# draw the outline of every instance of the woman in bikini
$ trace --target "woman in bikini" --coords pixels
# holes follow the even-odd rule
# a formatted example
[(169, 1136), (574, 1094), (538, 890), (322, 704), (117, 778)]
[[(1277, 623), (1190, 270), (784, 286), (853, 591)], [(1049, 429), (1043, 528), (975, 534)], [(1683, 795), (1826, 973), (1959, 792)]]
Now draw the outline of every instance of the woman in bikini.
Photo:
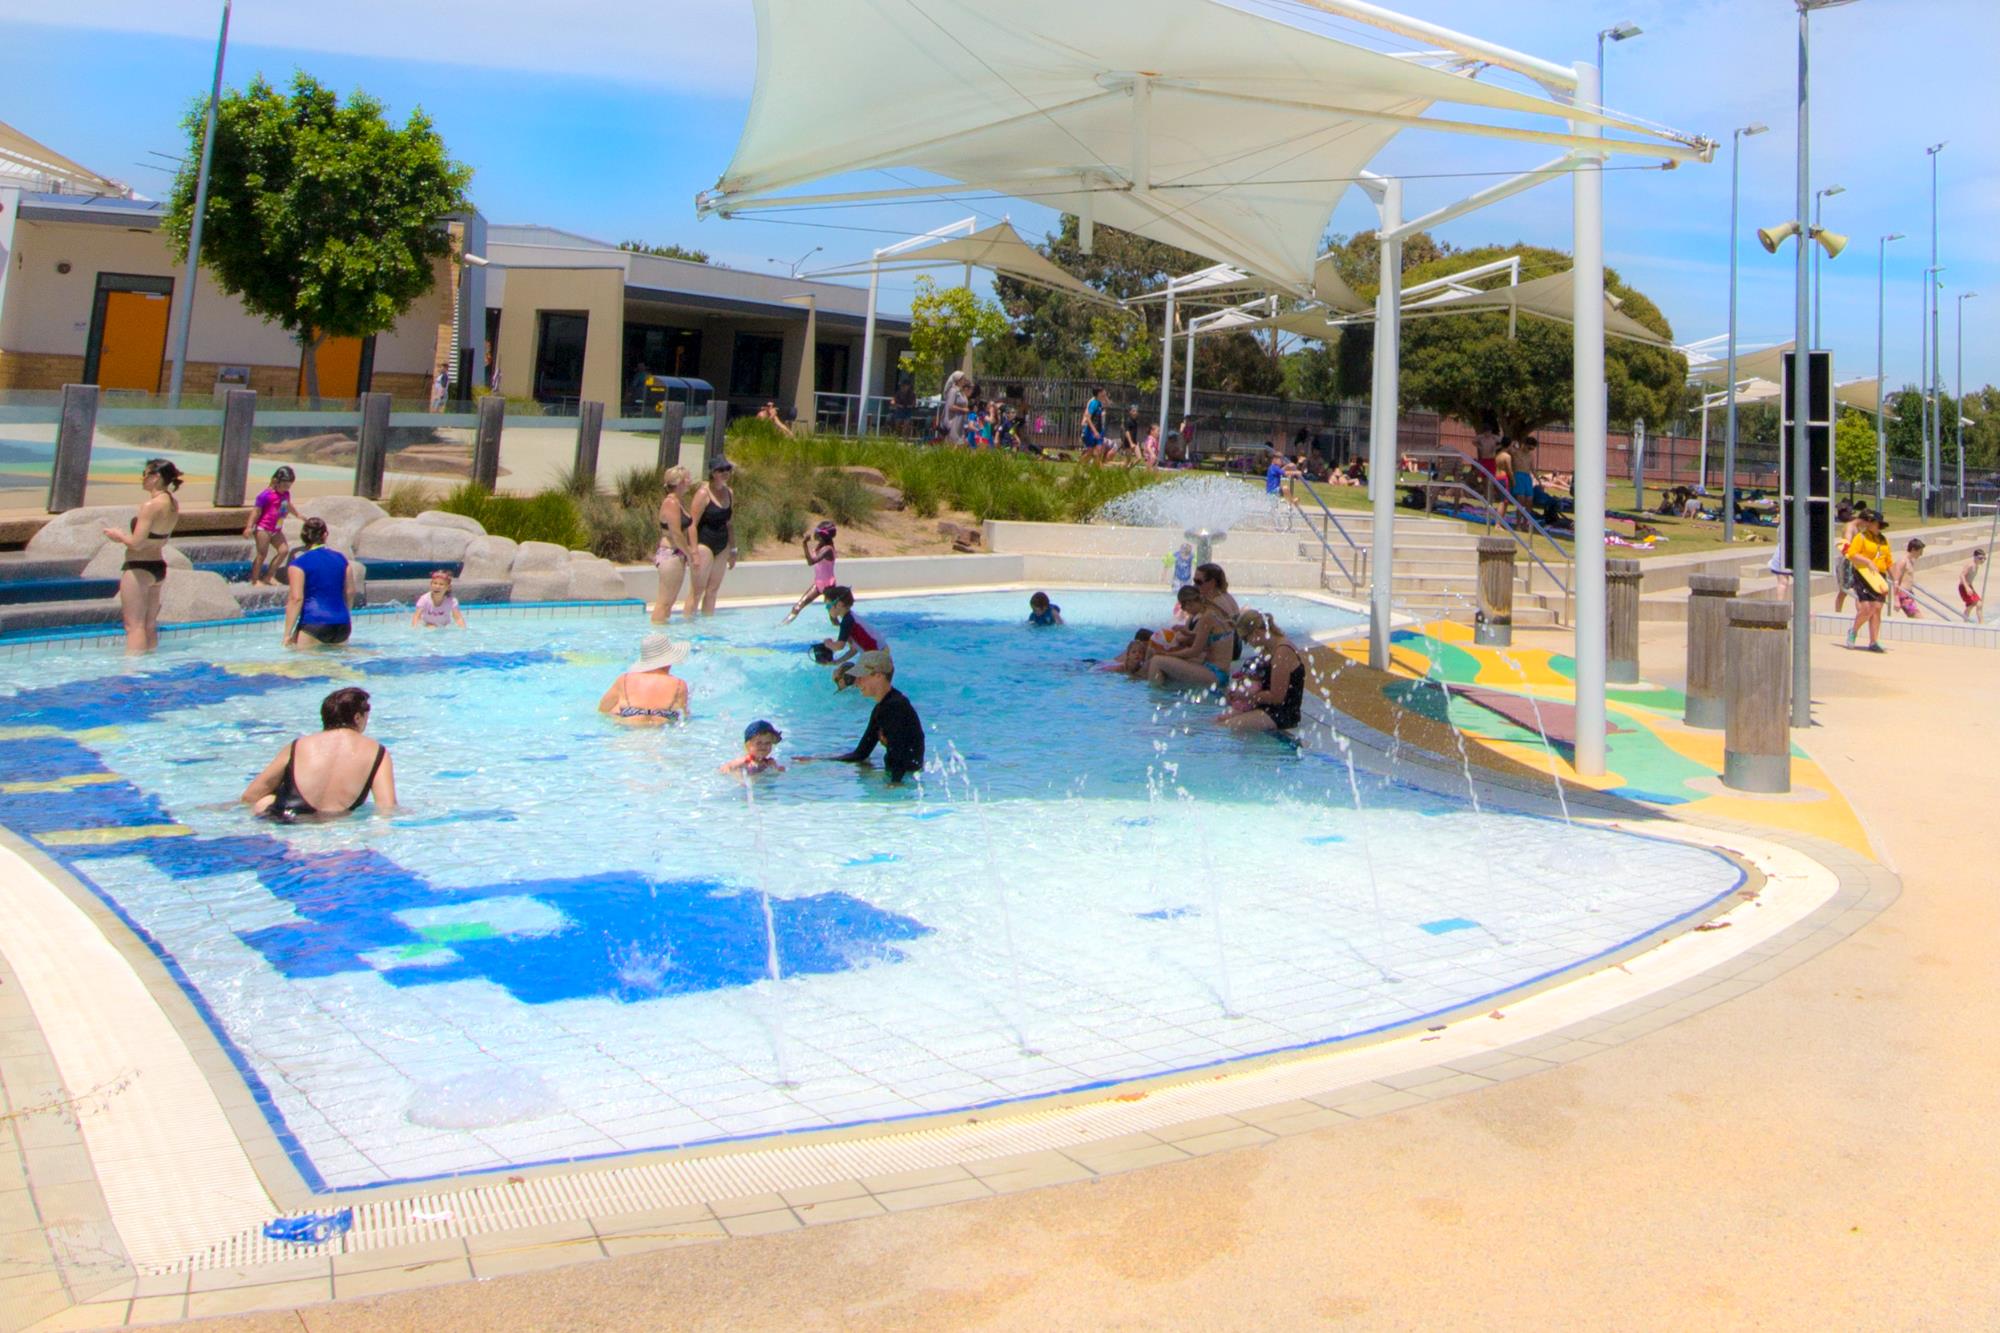
[(167, 567), (164, 558), (164, 543), (173, 532), (180, 513), (176, 493), (184, 481), (178, 468), (172, 461), (156, 458), (147, 461), (140, 481), (147, 498), (140, 505), (129, 532), (105, 527), (103, 535), (127, 548), (118, 583), (128, 656), (155, 651), (159, 641), (158, 626)]
[(1237, 731), (1291, 731), (1300, 725), (1306, 676), (1305, 662), (1289, 639), (1267, 613), (1252, 610), (1243, 612), (1236, 621), (1236, 632), (1257, 651), (1259, 663), (1248, 672), (1248, 690), (1240, 698), (1241, 709), (1216, 717), (1217, 724)]
[(1236, 635), (1233, 626), (1212, 601), (1197, 588), (1191, 601), (1185, 588), (1179, 595), (1182, 606), (1188, 611), (1188, 635), (1174, 647), (1158, 649), (1147, 661), (1146, 677), (1149, 684), (1227, 690)]
[(302, 737), (285, 747), (244, 791), (240, 800), (257, 814), (287, 823), (311, 816), (335, 816), (357, 811), (372, 795), (379, 810), (392, 809), (396, 803), (393, 762), (384, 746), (364, 736), (371, 709), (369, 694), (358, 687), (345, 687), (326, 696), (321, 705), (322, 734)]
[(674, 465), (663, 474), (664, 492), (658, 515), (660, 537), (655, 559), (659, 580), (656, 600), (651, 609), (652, 624), (664, 624), (670, 621), (674, 603), (693, 561), (692, 518), (688, 511), (691, 476), (686, 468)]
[(696, 492), (690, 513), (694, 536), (692, 574), (685, 613), (690, 618), (698, 614), (713, 615), (724, 578), (737, 561), (732, 521), (734, 497), (730, 483), (734, 468), (726, 458), (716, 460), (709, 469), (707, 482)]
[(644, 638), (640, 659), (614, 681), (599, 701), (598, 711), (627, 726), (658, 726), (691, 719), (687, 682), (670, 674), (673, 666), (685, 661), (690, 648), (660, 633)]

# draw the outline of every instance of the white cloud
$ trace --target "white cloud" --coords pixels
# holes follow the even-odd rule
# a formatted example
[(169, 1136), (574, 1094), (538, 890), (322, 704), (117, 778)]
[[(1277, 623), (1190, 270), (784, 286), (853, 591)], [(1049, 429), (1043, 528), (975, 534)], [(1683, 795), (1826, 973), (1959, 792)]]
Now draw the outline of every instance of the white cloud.
[[(755, 71), (755, 30), (749, 0), (587, 0), (567, 6), (536, 0), (334, 0), (314, 5), (292, 0), (241, 0), (232, 11), (231, 43), (600, 78), (693, 92), (744, 96)], [(0, 0), (0, 25), (21, 22), (213, 40), (221, 7), (209, 0), (67, 0), (58, 9), (36, 0)]]

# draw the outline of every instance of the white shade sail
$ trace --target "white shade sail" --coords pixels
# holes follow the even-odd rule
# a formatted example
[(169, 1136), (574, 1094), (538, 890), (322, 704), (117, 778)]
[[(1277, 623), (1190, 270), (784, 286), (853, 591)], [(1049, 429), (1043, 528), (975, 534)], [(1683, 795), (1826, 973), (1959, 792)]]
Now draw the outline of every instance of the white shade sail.
[[(1489, 290), (1453, 293), (1410, 302), (1401, 308), (1402, 319), (1466, 313), (1505, 312), (1530, 314), (1564, 323), (1571, 323), (1574, 309), (1574, 271), (1568, 271)], [(1361, 303), (1362, 312), (1343, 315), (1321, 308), (1292, 311), (1257, 323), (1256, 327), (1268, 328), (1328, 341), (1342, 326), (1372, 322), (1372, 313)], [(1669, 346), (1671, 342), (1622, 312), (1614, 298), (1606, 295), (1605, 328), (1607, 336), (1659, 346)]]
[[(962, 185), (1012, 195), (1232, 264), (1283, 291), (1311, 293), (1320, 237), (1341, 194), (1399, 129), (1415, 126), (1669, 158), (1705, 158), (1713, 146), (1476, 78), (1479, 63), (1452, 55), (1408, 56), (1366, 48), (1213, 0), (827, 0), (756, 0), (760, 60), (755, 91), (736, 157), (700, 209), (725, 214), (787, 203), (779, 194), (811, 181), (879, 168), (918, 169)], [(1424, 118), (1441, 101), (1504, 114), (1505, 124)], [(1571, 120), (1628, 130), (1644, 139), (1579, 140), (1569, 133)], [(816, 199), (938, 194), (940, 186)]]
[[(1078, 279), (1038, 252), (1005, 220), (966, 236), (941, 239), (928, 245), (883, 257), (879, 262), (880, 271), (905, 271), (949, 266), (968, 265), (1100, 303), (1117, 304), (1115, 300)], [(813, 278), (867, 275), (876, 264), (865, 261), (814, 272)]]
[(16, 185), (35, 190), (53, 188), (103, 196), (129, 197), (132, 191), (121, 183), (102, 176), (52, 150), (9, 125), (0, 122), (0, 184)]
[[(1789, 341), (1778, 345), (1745, 351), (1740, 348), (1736, 359), (1736, 375), (1739, 384), (1748, 378), (1778, 382), (1782, 380), (1784, 359), (1792, 352), (1795, 344)], [(1726, 389), (1729, 381), (1727, 354), (1710, 350), (1711, 360), (1697, 361), (1690, 356), (1689, 378)]]

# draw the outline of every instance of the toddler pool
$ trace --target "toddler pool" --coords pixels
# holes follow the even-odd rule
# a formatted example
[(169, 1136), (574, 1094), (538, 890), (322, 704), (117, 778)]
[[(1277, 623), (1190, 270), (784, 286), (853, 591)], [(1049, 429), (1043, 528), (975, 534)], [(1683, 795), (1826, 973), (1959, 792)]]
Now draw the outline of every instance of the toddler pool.
[[(397, 617), (365, 617), (344, 654), (287, 654), (270, 634), (198, 636), (132, 668), (109, 650), (44, 655), (0, 666), (0, 821), (62, 861), (158, 949), (225, 1043), (309, 1184), (339, 1188), (956, 1111), (1352, 1037), (1479, 1001), (1619, 947), (1716, 902), (1740, 884), (1733, 862), (1695, 847), (1468, 807), (1361, 776), (1359, 812), (1340, 756), (1209, 727), (1213, 707), (1089, 669), (1170, 608), (1164, 593), (1056, 592), (1067, 626), (1028, 629), (1025, 592), (866, 601), (859, 612), (888, 641), (929, 734), (930, 768), (902, 789), (851, 765), (809, 764), (745, 787), (716, 773), (750, 721), (767, 717), (786, 733), (779, 758), (847, 749), (863, 729), (869, 701), (834, 689), (804, 651), (827, 624), (817, 606), (786, 628), (775, 609), (731, 610), (691, 631), (692, 724), (658, 731), (626, 731), (592, 710), (649, 628), (632, 611), (469, 613), (467, 632), (412, 631)], [(246, 816), (234, 798), (283, 742), (316, 724), (318, 699), (345, 682), (373, 693), (372, 733), (392, 748), (405, 805), (396, 815), (276, 829)], [(1357, 618), (1303, 598), (1256, 597), (1295, 637), (1351, 630)]]

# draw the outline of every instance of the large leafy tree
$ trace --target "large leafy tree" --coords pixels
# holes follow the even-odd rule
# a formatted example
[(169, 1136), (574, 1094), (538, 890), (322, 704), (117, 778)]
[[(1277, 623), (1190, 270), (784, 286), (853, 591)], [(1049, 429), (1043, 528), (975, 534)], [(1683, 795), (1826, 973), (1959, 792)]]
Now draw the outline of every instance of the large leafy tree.
[[(434, 284), (436, 262), (451, 252), (442, 217), (463, 207), (471, 170), (450, 158), (431, 121), (415, 110), (400, 128), (388, 123), (382, 103), (359, 91), (346, 100), (301, 71), (285, 95), (260, 77), (219, 102), (201, 259), (223, 290), (239, 298), (249, 311), (282, 327), (309, 353), (329, 338), (366, 336), (389, 330)], [(185, 258), (193, 216), (195, 173), (191, 164), (177, 176), (164, 226), (178, 257)], [(206, 99), (188, 111), (189, 164), (199, 161)], [(317, 357), (307, 356), (307, 394), (318, 399)]]
[[(1568, 325), (1523, 313), (1511, 338), (1505, 312), (1407, 319), (1402, 329), (1401, 396), (1404, 408), (1426, 408), (1516, 437), (1571, 417), (1573, 337)], [(1682, 414), (1686, 359), (1671, 349), (1608, 338), (1605, 359), (1610, 421), (1622, 428), (1641, 418), (1657, 428)], [(1404, 267), (1405, 285), (1428, 281), (1515, 254), (1521, 255), (1523, 281), (1569, 268), (1570, 256), (1555, 250), (1513, 244), (1437, 252), (1434, 258)], [(1348, 397), (1366, 396), (1372, 364), (1373, 327), (1361, 324), (1344, 329), (1334, 356), (1340, 389)], [(1622, 311), (1669, 340), (1672, 328), (1654, 303), (1606, 269), (1606, 290), (1621, 301)], [(1375, 237), (1365, 232), (1348, 243), (1354, 271), (1344, 273), (1358, 294), (1372, 300), (1378, 285), (1372, 276)], [(1483, 280), (1489, 287), (1506, 279)]]
[(948, 373), (959, 365), (969, 344), (975, 340), (986, 342), (1004, 339), (1008, 329), (1005, 314), (997, 304), (980, 298), (966, 286), (943, 288), (927, 277), (918, 277), (911, 305), (912, 317), (911, 345), (905, 360), (921, 393), (936, 392)]
[(1835, 432), (1835, 475), (1841, 484), (1849, 486), (1874, 482), (1877, 472), (1877, 444), (1873, 419), (1851, 408), (1840, 413)]

